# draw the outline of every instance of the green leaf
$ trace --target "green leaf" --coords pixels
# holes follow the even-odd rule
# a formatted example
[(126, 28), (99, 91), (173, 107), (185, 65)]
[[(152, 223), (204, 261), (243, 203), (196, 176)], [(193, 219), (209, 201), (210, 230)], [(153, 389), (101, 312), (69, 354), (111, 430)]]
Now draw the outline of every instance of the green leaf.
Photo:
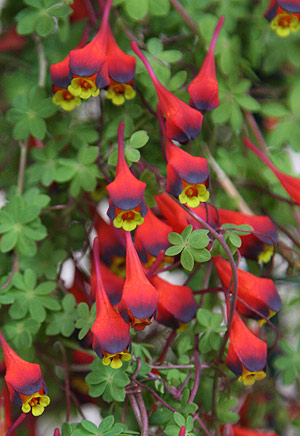
[(199, 229), (195, 229), (191, 234), (189, 238), (189, 245), (193, 248), (198, 249), (202, 249), (206, 247), (209, 243), (209, 237), (207, 236), (208, 232), (208, 230)]
[(135, 20), (139, 20), (143, 18), (148, 12), (148, 0), (125, 0), (125, 9), (128, 15)]
[(183, 267), (188, 270), (190, 271), (193, 269), (194, 265), (194, 259), (189, 249), (185, 248), (184, 248), (181, 254), (180, 260)]
[(172, 232), (168, 234), (168, 240), (171, 244), (176, 245), (183, 245), (184, 243), (184, 241), (181, 235), (175, 232)]
[[(147, 41), (146, 45), (149, 52), (151, 54), (154, 56), (163, 51), (163, 45), (159, 38), (151, 38)], [(151, 5), (151, 2), (150, 3)]]
[(132, 134), (129, 141), (130, 146), (134, 148), (141, 148), (148, 142), (149, 138), (148, 133), (144, 130), (139, 130), (141, 131), (137, 131)]
[(13, 230), (11, 230), (3, 235), (1, 238), (1, 251), (2, 253), (6, 253), (13, 249), (15, 246), (17, 242), (18, 237), (18, 233)]
[(183, 249), (183, 246), (171, 246), (173, 247), (169, 247), (165, 252), (165, 255), (170, 256), (175, 256), (180, 253)]
[(185, 82), (187, 77), (187, 72), (185, 71), (179, 71), (171, 78), (169, 82), (168, 87), (171, 91), (174, 91), (181, 87)]
[(158, 16), (164, 16), (168, 14), (170, 10), (170, 5), (169, 0), (151, 0), (149, 3), (149, 11), (151, 15)]
[(37, 21), (35, 28), (36, 31), (40, 36), (45, 37), (51, 33), (54, 30), (55, 26), (55, 22), (53, 18), (49, 16), (45, 15), (41, 15)]
[(193, 229), (192, 225), (189, 225), (182, 231), (181, 236), (184, 242), (188, 239)]
[(85, 419), (84, 418), (81, 422), (81, 426), (90, 433), (97, 435), (98, 429), (96, 425), (89, 421)]
[(177, 50), (169, 50), (161, 52), (157, 55), (158, 59), (165, 62), (172, 63), (179, 61), (182, 57), (183, 56), (181, 52)]
[(250, 96), (245, 94), (246, 95), (237, 95), (234, 97), (238, 104), (244, 109), (254, 112), (256, 112), (260, 110), (260, 105), (255, 99)]

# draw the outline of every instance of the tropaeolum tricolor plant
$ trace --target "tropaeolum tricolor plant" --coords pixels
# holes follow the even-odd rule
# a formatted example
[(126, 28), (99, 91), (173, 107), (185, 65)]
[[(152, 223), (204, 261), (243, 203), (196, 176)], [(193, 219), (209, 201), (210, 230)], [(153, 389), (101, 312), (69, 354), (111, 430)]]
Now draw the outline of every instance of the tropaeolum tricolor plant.
[[(0, 152), (0, 316), (0, 436), (22, 435), (49, 436), (128, 435), (155, 436), (241, 436), (298, 434), (300, 426), (299, 389), (299, 349), (288, 343), (299, 334), (299, 230), (300, 178), (292, 174), (290, 156), (297, 162), (299, 149), (285, 151), (284, 146), (299, 144), (299, 35), (300, 0), (202, 2), (183, 0), (24, 0), (4, 5), (0, 51), (3, 115), (0, 120), (3, 137)], [(85, 418), (87, 403), (101, 414), (101, 423)], [(281, 384), (294, 385), (284, 396)]]

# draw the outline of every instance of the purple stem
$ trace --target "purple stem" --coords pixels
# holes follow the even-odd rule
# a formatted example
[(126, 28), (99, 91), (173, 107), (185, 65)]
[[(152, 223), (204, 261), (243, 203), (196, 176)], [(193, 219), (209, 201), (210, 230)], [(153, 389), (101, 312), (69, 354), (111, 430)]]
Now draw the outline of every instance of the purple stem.
[(214, 52), (217, 41), (219, 34), (220, 31), (224, 23), (225, 17), (223, 16), (222, 15), (219, 19), (216, 27), (210, 44), (209, 51), (211, 53), (213, 53)]
[(9, 429), (6, 435), (7, 436), (11, 436), (15, 429), (20, 426), (23, 421), (25, 420), (28, 415), (29, 414), (23, 413), (21, 413), (21, 414), (14, 423)]
[(194, 383), (190, 396), (188, 400), (188, 403), (192, 403), (194, 400), (196, 396), (199, 387), (201, 371), (201, 367), (199, 357), (199, 352), (198, 348), (199, 340), (199, 334), (196, 334), (194, 340), (194, 349), (195, 369), (195, 376)]
[(142, 422), (140, 410), (137, 403), (135, 396), (132, 394), (128, 394), (128, 397), (132, 407), (134, 413), (138, 424), (140, 428), (141, 430), (143, 425)]
[[(172, 407), (163, 400), (153, 389), (145, 385), (144, 385), (138, 381), (134, 379), (133, 381), (139, 386), (151, 392), (154, 397), (159, 401), (166, 407), (173, 412), (174, 412), (178, 411)], [(133, 378), (131, 377), (130, 377), (131, 379)]]
[(12, 279), (18, 262), (17, 257), (18, 256), (15, 256), (13, 262), (12, 269), (9, 276), (7, 280), (0, 288), (0, 290), (2, 290), (9, 285)]
[(149, 270), (146, 276), (147, 276), (148, 280), (149, 279), (154, 275), (157, 269), (163, 261), (165, 256), (165, 250), (161, 249), (155, 261), (152, 266)]
[(148, 436), (149, 423), (148, 422), (148, 416), (144, 401), (141, 393), (137, 393), (136, 396), (139, 407), (141, 414), (142, 421), (141, 436)]
[(161, 362), (164, 361), (165, 357), (170, 346), (172, 342), (176, 336), (177, 333), (176, 330), (172, 330), (170, 334), (167, 339), (167, 340), (159, 357), (158, 356), (157, 362)]

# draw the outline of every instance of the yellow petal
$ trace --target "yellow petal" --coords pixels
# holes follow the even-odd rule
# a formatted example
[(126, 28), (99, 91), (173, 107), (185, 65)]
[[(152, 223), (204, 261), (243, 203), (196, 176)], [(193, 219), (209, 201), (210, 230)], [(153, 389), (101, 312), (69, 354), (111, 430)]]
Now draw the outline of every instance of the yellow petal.
[(113, 358), (111, 362), (111, 367), (114, 369), (120, 369), (118, 368), (122, 367), (123, 364), (120, 358)]

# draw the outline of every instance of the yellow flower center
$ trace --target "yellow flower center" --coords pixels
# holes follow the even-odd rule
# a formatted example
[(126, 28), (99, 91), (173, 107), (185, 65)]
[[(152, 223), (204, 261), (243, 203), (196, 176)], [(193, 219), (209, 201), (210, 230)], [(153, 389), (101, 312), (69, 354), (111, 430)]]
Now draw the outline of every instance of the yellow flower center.
[(300, 26), (298, 18), (294, 14), (288, 13), (283, 13), (275, 16), (275, 18), (271, 21), (270, 25), (272, 30), (276, 31), (277, 35), (281, 37), (285, 37), (289, 35), (291, 32), (295, 32), (299, 30)]
[(106, 93), (106, 98), (111, 100), (113, 104), (118, 105), (118, 106), (124, 104), (125, 100), (125, 99), (129, 100), (133, 99), (136, 95), (136, 93), (132, 86), (128, 84), (124, 83), (119, 83), (112, 81)]
[(69, 111), (73, 110), (75, 107), (81, 104), (81, 99), (78, 97), (72, 94), (67, 89), (64, 89), (56, 91), (52, 98), (53, 103), (57, 105), (57, 106), (61, 106), (63, 110)]
[(122, 210), (119, 212), (113, 221), (114, 226), (118, 228), (122, 228), (126, 231), (130, 231), (134, 230), (137, 226), (138, 225), (143, 224), (144, 220), (144, 218), (140, 215), (142, 214), (134, 209), (128, 211)]
[[(266, 322), (266, 320), (264, 319), (262, 319), (258, 321), (259, 327), (262, 327)], [(268, 317), (267, 318), (269, 319), (273, 317), (276, 313), (275, 311), (271, 310), (270, 309), (270, 313)]]
[(98, 96), (100, 91), (99, 89), (94, 82), (94, 81), (84, 77), (75, 77), (74, 79), (73, 77), (71, 84), (67, 87), (70, 92), (70, 93), (83, 99), (88, 99), (92, 96), (94, 97)]
[(109, 365), (114, 369), (119, 369), (123, 364), (122, 360), (127, 361), (131, 360), (131, 354), (126, 351), (114, 354), (104, 353), (104, 356), (102, 360), (103, 365), (107, 366)]
[(27, 413), (31, 410), (33, 415), (36, 416), (40, 416), (44, 411), (45, 407), (49, 405), (50, 401), (50, 400), (49, 396), (41, 394), (42, 393), (38, 392), (32, 395), (24, 395), (20, 394), (20, 396), (22, 400), (23, 405), (22, 406), (22, 411), (23, 413)]
[(264, 250), (260, 253), (258, 257), (258, 261), (265, 263), (268, 263), (273, 255), (274, 251), (274, 246), (272, 245), (265, 244), (265, 246)]
[(181, 194), (179, 195), (179, 199), (181, 203), (186, 204), (190, 207), (194, 208), (199, 206), (200, 202), (206, 202), (209, 198), (209, 193), (206, 188), (207, 187), (203, 184), (197, 184), (191, 185), (184, 182), (182, 183), (185, 185), (183, 190)]
[(243, 372), (241, 376), (238, 379), (239, 382), (244, 382), (242, 383), (246, 386), (252, 386), (255, 382), (256, 381), (264, 379), (266, 377), (266, 373), (263, 371), (259, 371), (251, 372), (247, 370), (243, 367)]

